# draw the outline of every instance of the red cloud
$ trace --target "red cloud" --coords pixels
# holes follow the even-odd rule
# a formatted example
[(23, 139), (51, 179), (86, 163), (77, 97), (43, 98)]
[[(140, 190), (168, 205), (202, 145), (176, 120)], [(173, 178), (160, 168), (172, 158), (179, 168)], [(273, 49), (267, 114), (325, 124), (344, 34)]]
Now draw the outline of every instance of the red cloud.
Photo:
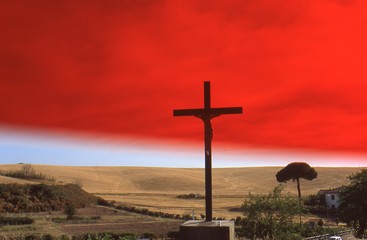
[(232, 143), (243, 146), (300, 148), (357, 151), (366, 151), (366, 75), (364, 59), (366, 55), (367, 19), (363, 11), (367, 4), (362, 1), (312, 1), (308, 2), (259, 0), (249, 1), (190, 1), (186, 2), (164, 1), (88, 1), (88, 3), (69, 1), (58, 2), (41, 0), (29, 2), (25, 1), (3, 1), (0, 5), (0, 28), (2, 35), (0, 42), (0, 122), (5, 125), (9, 124), (40, 128), (98, 132), (123, 136), (135, 136), (164, 139), (202, 140), (202, 123), (196, 118), (173, 119), (172, 112), (174, 108), (203, 107), (202, 81), (212, 80), (212, 98), (214, 107), (243, 106), (245, 114), (241, 116), (223, 116), (214, 120), (215, 141)]

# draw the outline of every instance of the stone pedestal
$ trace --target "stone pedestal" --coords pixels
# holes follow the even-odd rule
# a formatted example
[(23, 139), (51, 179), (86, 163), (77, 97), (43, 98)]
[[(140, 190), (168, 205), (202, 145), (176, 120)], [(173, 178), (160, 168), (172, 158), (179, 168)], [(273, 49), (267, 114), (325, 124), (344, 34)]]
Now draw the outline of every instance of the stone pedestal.
[(188, 221), (184, 223), (180, 227), (180, 240), (234, 240), (234, 221), (213, 221), (209, 222), (203, 221), (197, 221), (191, 220), (193, 221)]

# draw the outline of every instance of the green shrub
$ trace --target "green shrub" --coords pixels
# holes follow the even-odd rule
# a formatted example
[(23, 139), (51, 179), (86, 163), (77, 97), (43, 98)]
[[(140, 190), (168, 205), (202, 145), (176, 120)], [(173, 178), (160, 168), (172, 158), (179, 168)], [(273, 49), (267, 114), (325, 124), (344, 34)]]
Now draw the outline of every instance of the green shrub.
[(186, 199), (203, 199), (206, 197), (198, 193), (191, 193), (189, 194), (178, 195), (177, 198)]
[(135, 234), (127, 233), (129, 234), (124, 234), (124, 235), (119, 237), (119, 240), (136, 240), (138, 239), (136, 235)]
[(22, 212), (57, 211), (64, 209), (67, 203), (72, 203), (75, 208), (80, 208), (90, 204), (96, 204), (98, 198), (86, 192), (78, 186), (72, 184), (60, 185), (34, 184), (30, 185), (10, 184), (0, 184), (0, 212), (13, 212), (17, 213)]
[(31, 218), (27, 217), (10, 217), (0, 216), (0, 225), (22, 225), (31, 224), (35, 221)]
[(184, 214), (183, 216), (182, 214), (182, 219), (185, 220), (191, 220), (192, 218), (193, 217), (189, 214)]
[(97, 198), (97, 205), (110, 207), (111, 205), (109, 202), (102, 198)]
[(52, 235), (48, 234), (44, 234), (46, 235), (42, 235), (40, 238), (40, 240), (54, 240), (55, 239)]
[(118, 234), (114, 233), (105, 232), (103, 233), (94, 234), (90, 233), (82, 235), (72, 236), (71, 240), (134, 240), (138, 239), (136, 235), (131, 233), (122, 233)]
[(140, 237), (145, 238), (147, 238), (151, 240), (154, 240), (158, 238), (154, 233), (145, 233)]
[(74, 206), (71, 204), (67, 204), (65, 207), (64, 213), (67, 215), (67, 219), (69, 220), (73, 219), (75, 214), (76, 214), (76, 210)]
[(172, 239), (179, 239), (180, 232), (176, 231), (169, 231), (167, 236)]
[(26, 235), (24, 239), (27, 240), (36, 240), (39, 238), (35, 235), (27, 235), (27, 237)]
[(61, 235), (58, 240), (70, 240), (69, 236), (65, 235)]

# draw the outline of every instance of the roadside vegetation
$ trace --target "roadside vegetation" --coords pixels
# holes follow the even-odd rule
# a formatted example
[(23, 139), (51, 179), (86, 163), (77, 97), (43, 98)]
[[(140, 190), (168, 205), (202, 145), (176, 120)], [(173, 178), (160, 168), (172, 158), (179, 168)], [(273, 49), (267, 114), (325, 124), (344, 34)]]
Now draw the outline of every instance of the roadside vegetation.
[(349, 176), (350, 184), (342, 187), (342, 190), (340, 196), (340, 203), (338, 215), (339, 215), (340, 219), (356, 229), (358, 237), (362, 238), (367, 236), (367, 203), (366, 199), (367, 193), (367, 169), (359, 171), (361, 172)]
[(296, 223), (295, 219), (301, 214), (304, 215), (308, 215), (308, 211), (304, 206), (299, 204), (299, 199), (292, 195), (283, 193), (284, 187), (283, 185), (279, 185), (267, 194), (249, 194), (248, 198), (244, 203), (241, 208), (243, 216), (236, 219), (236, 232), (238, 236), (247, 239), (264, 239), (275, 240), (279, 239), (286, 240), (300, 240), (309, 237), (328, 234), (331, 235), (347, 229), (344, 227), (325, 227), (323, 221), (320, 221), (316, 224), (310, 224), (310, 222)]

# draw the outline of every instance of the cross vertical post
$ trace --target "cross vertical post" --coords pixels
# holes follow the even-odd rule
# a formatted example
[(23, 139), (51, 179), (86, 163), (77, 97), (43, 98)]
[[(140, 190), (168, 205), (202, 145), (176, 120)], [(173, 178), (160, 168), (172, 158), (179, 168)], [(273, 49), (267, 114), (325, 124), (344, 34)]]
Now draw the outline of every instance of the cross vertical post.
[(205, 113), (202, 119), (204, 123), (204, 127), (205, 155), (205, 194), (206, 216), (206, 220), (211, 222), (212, 218), (212, 153), (211, 146), (213, 133), (212, 130), (211, 117), (210, 110), (211, 106), (210, 91), (210, 82), (204, 82), (204, 108)]
[(219, 116), (222, 114), (242, 114), (242, 107), (216, 108), (211, 108), (210, 83), (209, 81), (204, 81), (204, 109), (185, 109), (173, 110), (173, 116), (194, 116), (199, 118), (203, 120), (204, 125), (205, 157), (205, 194), (206, 216), (206, 221), (212, 221), (212, 148), (211, 146), (213, 134), (212, 127), (211, 119)]

